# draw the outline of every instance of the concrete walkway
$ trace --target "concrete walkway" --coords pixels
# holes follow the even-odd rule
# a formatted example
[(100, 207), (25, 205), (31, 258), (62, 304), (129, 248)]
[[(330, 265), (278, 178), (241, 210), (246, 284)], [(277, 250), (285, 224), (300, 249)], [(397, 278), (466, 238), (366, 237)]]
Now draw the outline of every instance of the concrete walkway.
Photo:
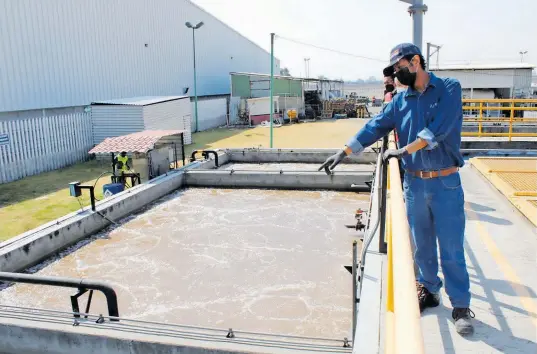
[(422, 315), (422, 327), (427, 353), (537, 353), (537, 234), (533, 225), (513, 207), (509, 201), (496, 190), (472, 166), (468, 165), (461, 170), (462, 181), (465, 192), (467, 221), (466, 228), (466, 258), (470, 275), (472, 299), (471, 307), (477, 317), (474, 319), (475, 333), (472, 337), (463, 338), (456, 333), (451, 314), (451, 304), (443, 288), (442, 293), (442, 303), (438, 308), (426, 310)]

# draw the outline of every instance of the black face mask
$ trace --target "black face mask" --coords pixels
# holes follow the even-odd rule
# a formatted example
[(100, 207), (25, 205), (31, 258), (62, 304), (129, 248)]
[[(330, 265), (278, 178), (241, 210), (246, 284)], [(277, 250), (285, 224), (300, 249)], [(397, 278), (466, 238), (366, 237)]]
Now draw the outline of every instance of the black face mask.
[(385, 87), (386, 92), (393, 92), (395, 88), (394, 85), (390, 84), (387, 84)]
[(399, 70), (395, 75), (399, 81), (402, 85), (409, 86), (414, 88), (414, 86), (416, 79), (417, 73), (411, 73), (408, 67), (404, 67)]

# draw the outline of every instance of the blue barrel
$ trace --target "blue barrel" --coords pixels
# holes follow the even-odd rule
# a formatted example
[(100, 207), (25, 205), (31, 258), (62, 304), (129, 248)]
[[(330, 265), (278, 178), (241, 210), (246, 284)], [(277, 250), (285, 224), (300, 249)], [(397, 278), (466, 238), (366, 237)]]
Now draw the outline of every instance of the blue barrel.
[(124, 190), (124, 185), (121, 183), (109, 183), (111, 184), (107, 184), (103, 185), (103, 193), (104, 197), (108, 197), (121, 192)]

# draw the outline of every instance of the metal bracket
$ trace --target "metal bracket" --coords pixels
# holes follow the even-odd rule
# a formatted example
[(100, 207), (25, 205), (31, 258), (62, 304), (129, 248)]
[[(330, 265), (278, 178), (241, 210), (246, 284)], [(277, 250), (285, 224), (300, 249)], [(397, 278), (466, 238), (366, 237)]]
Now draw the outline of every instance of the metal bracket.
[(97, 324), (101, 324), (105, 322), (105, 320), (102, 314), (99, 314), (99, 318), (96, 321)]
[(346, 348), (350, 347), (349, 341), (347, 337), (345, 337), (344, 340), (343, 347)]
[(232, 328), (229, 328), (228, 332), (226, 336), (226, 338), (235, 338), (234, 332), (233, 332)]

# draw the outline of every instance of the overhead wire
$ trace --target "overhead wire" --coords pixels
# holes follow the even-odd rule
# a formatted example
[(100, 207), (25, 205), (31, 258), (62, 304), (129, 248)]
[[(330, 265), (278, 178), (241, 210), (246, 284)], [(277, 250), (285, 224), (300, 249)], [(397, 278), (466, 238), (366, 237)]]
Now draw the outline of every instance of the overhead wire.
[(295, 39), (290, 38), (281, 36), (279, 35), (275, 35), (275, 38), (284, 40), (298, 44), (306, 46), (309, 46), (317, 49), (331, 52), (351, 57), (363, 59), (386, 63), (386, 60), (382, 59), (365, 56), (355, 54), (341, 51), (339, 50), (325, 47), (300, 41)]

